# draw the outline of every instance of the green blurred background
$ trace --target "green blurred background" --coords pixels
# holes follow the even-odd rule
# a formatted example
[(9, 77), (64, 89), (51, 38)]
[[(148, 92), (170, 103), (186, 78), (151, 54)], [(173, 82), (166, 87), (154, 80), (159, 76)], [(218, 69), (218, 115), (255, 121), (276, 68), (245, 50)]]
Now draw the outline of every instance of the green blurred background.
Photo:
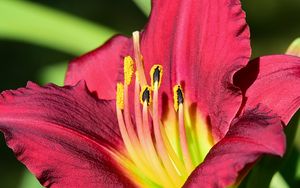
[[(98, 46), (115, 33), (130, 35), (132, 31), (144, 28), (149, 10), (149, 0), (93, 0), (85, 1), (57, 0), (30, 1), (0, 0), (0, 55), (1, 59), (0, 78), (0, 90), (13, 89), (24, 86), (29, 79), (42, 85), (50, 81), (62, 85), (67, 63), (71, 59)], [(288, 46), (295, 38), (300, 37), (300, 0), (242, 0), (243, 7), (247, 14), (247, 20), (251, 30), (253, 57), (267, 54), (284, 53)], [(37, 181), (15, 158), (11, 150), (6, 147), (2, 134), (0, 134), (0, 188), (31, 188), (40, 187)], [(297, 135), (295, 144), (291, 147), (287, 162), (283, 162), (272, 180), (271, 188), (295, 187), (300, 187), (300, 154), (300, 134)], [(298, 119), (294, 118), (294, 127), (299, 125)], [(289, 134), (294, 133), (296, 129), (292, 128)], [(267, 161), (277, 160), (273, 158)], [(251, 186), (244, 184), (246, 188)]]

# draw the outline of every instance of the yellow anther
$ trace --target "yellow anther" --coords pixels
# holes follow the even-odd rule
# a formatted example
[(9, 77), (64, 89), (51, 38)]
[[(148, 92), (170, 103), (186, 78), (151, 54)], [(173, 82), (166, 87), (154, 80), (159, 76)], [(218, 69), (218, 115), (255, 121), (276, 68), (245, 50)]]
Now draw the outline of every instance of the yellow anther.
[(152, 101), (151, 94), (151, 87), (147, 85), (144, 85), (142, 88), (142, 89), (140, 93), (140, 100), (142, 104), (146, 101), (148, 106), (150, 105)]
[(176, 112), (178, 111), (180, 103), (181, 104), (183, 104), (184, 100), (184, 95), (182, 89), (180, 85), (175, 85), (173, 88), (173, 94), (174, 104), (174, 108)]
[(133, 59), (130, 56), (126, 56), (124, 59), (124, 81), (126, 85), (129, 85), (131, 82), (132, 76), (134, 72), (134, 63)]
[(154, 89), (154, 87), (157, 83), (157, 90), (160, 87), (163, 73), (163, 69), (162, 66), (157, 64), (158, 65), (153, 65), (150, 71), (151, 83), (152, 89)]
[(124, 110), (124, 85), (121, 83), (117, 83), (117, 88), (116, 99), (117, 107), (122, 110), (123, 108)]

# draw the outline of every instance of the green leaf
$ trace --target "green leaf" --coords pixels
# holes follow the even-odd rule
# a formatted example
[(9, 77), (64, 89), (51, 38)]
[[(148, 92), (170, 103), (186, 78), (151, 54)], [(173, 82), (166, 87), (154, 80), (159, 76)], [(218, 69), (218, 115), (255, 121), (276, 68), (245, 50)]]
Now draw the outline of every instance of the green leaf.
[(116, 32), (104, 26), (97, 25), (85, 20), (69, 14), (27, 1), (3, 0), (0, 3), (0, 39), (7, 39), (23, 41), (40, 45), (58, 50), (75, 55), (81, 54), (95, 48), (104, 42)]
[(43, 84), (50, 83), (54, 83), (60, 86), (62, 86), (64, 82), (65, 73), (67, 69), (67, 64), (66, 62), (62, 62), (57, 64), (45, 67), (41, 70), (39, 72), (39, 76), (38, 74), (40, 84), (45, 85)]
[(291, 187), (300, 187), (295, 185), (299, 184), (298, 183), (299, 178), (297, 178), (297, 171), (299, 160), (299, 150), (298, 152), (296, 148), (294, 145), (292, 152), (292, 153), (288, 159), (288, 160), (285, 161), (280, 169), (281, 176), (282, 176), (287, 184)]
[(291, 55), (300, 56), (300, 38), (298, 38), (294, 40), (288, 48), (287, 52), (285, 53)]
[[(296, 135), (295, 143), (291, 154), (289, 158), (283, 164), (280, 170), (280, 172), (286, 183), (291, 187), (300, 187), (300, 145), (299, 139), (300, 141), (300, 129), (298, 129)], [(300, 125), (299, 123), (298, 127)]]
[(300, 156), (298, 156), (297, 164), (295, 177), (298, 182), (299, 182), (300, 178)]
[(150, 14), (151, 8), (151, 1), (149, 0), (133, 0), (138, 7), (143, 11), (146, 16), (148, 16)]
[(289, 188), (289, 186), (285, 181), (283, 177), (282, 177), (280, 173), (277, 172), (273, 177), (270, 185), (270, 188)]
[(42, 187), (39, 182), (34, 175), (33, 175), (27, 170), (25, 170), (23, 174), (23, 178), (20, 184), (19, 188), (42, 188)]

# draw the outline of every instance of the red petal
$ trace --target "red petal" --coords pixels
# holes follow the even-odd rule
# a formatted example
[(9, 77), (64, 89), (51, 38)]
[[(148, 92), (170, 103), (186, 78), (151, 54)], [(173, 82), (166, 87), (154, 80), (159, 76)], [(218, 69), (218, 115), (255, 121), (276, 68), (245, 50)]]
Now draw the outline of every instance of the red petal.
[(259, 103), (261, 103), (269, 107), (274, 112), (281, 117), (285, 124), (287, 124), (294, 113), (299, 109), (300, 105), (300, 58), (294, 56), (280, 55), (276, 55), (274, 56), (267, 56), (258, 58), (250, 62), (249, 65), (238, 73), (235, 78), (236, 85), (242, 88), (242, 89), (245, 94), (245, 108), (249, 108), (255, 106)]
[(255, 108), (247, 111), (240, 118), (233, 122), (228, 133), (226, 135), (219, 143), (214, 146), (206, 157), (204, 162), (191, 174), (184, 187), (199, 187), (199, 186), (207, 188), (227, 187), (235, 183), (239, 175), (247, 164), (251, 164), (264, 154), (283, 155), (285, 148), (285, 137), (280, 118), (272, 113), (271, 111), (266, 108), (262, 108), (260, 105)]
[(121, 139), (117, 126), (117, 122), (114, 111), (111, 107), (110, 101), (98, 100), (88, 93), (84, 84), (80, 84), (74, 87), (58, 87), (54, 85), (49, 85), (45, 87), (40, 87), (30, 82), (27, 87), (19, 89), (15, 91), (7, 91), (1, 94), (0, 101), (0, 129), (4, 134), (8, 145), (14, 152), (19, 160), (25, 164), (37, 177), (43, 186), (50, 187), (98, 187), (121, 186), (129, 183), (121, 174), (112, 161), (108, 156), (105, 149), (112, 147), (116, 149), (124, 147), (120, 143)]
[(110, 40), (100, 47), (70, 62), (67, 72), (65, 83), (67, 85), (72, 85), (76, 84), (79, 80), (85, 80), (88, 87), (91, 92), (96, 92), (99, 98), (104, 99), (115, 99), (116, 84), (118, 80), (124, 79), (118, 75), (119, 71), (123, 74), (123, 57), (127, 54), (127, 50), (126, 46), (128, 45), (129, 39), (125, 37), (121, 36), (116, 36)]
[(162, 91), (168, 94), (169, 101), (172, 101), (172, 86), (179, 83), (183, 84), (187, 98), (196, 103), (204, 116), (211, 120), (212, 128), (216, 138), (220, 138), (224, 136), (241, 103), (241, 96), (239, 90), (232, 85), (232, 77), (235, 72), (242, 67), (247, 64), (251, 52), (249, 38), (249, 30), (245, 20), (245, 15), (238, 0), (154, 0), (150, 20), (143, 34), (141, 47), (145, 62), (145, 70), (148, 72), (153, 64), (162, 64), (164, 67), (164, 78), (162, 84)]

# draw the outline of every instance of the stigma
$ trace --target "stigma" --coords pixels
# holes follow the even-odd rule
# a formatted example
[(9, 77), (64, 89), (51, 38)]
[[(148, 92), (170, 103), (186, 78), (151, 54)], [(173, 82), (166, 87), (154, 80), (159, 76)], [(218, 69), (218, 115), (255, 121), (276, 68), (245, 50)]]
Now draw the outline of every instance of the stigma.
[[(144, 187), (181, 187), (184, 183), (190, 174), (200, 162), (201, 160), (197, 159), (197, 155), (191, 155), (196, 152), (192, 148), (197, 141), (195, 138), (188, 138), (187, 133), (188, 128), (185, 124), (190, 124), (189, 116), (185, 115), (185, 108), (184, 91), (180, 84), (175, 84), (173, 88), (173, 110), (176, 115), (172, 121), (166, 122), (161, 119), (159, 112), (165, 113), (159, 108), (160, 93), (159, 89), (163, 83), (163, 66), (158, 64), (154, 64), (149, 72), (150, 82), (148, 85), (143, 63), (143, 57), (141, 54), (139, 44), (139, 33), (134, 31), (133, 35), (134, 53), (134, 57), (128, 56), (124, 57), (124, 82), (117, 83), (116, 104), (117, 117), (120, 131), (125, 148), (123, 152), (116, 152), (115, 159), (120, 165), (127, 177), (139, 186)], [(174, 125), (178, 133), (171, 137), (170, 134), (166, 128), (167, 124)], [(133, 96), (128, 94), (133, 90)]]

